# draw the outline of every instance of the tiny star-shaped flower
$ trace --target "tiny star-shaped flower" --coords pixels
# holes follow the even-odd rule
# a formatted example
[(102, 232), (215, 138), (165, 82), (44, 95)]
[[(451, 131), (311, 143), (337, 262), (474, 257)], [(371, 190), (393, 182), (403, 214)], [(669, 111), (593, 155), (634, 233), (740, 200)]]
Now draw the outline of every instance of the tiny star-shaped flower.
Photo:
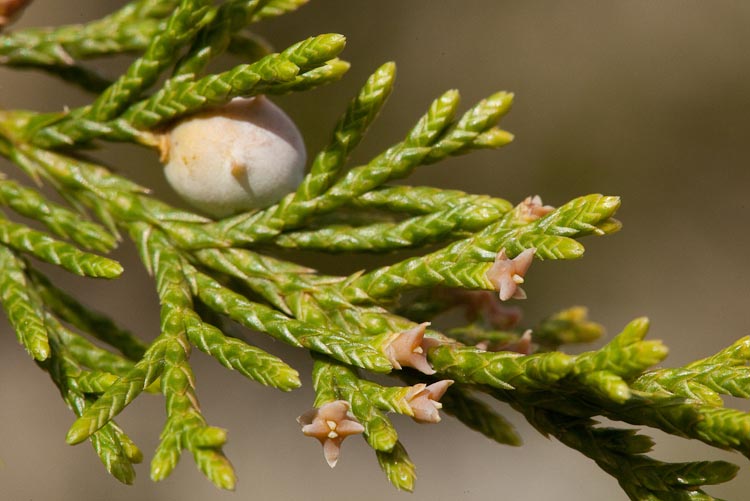
[(550, 213), (555, 209), (553, 206), (543, 205), (542, 198), (538, 195), (528, 197), (517, 206), (517, 213), (519, 218), (526, 222), (532, 222)]
[(416, 421), (422, 423), (438, 423), (441, 419), (438, 411), (443, 407), (439, 400), (444, 394), (449, 386), (453, 384), (454, 380), (442, 380), (435, 383), (428, 385), (421, 383), (412, 386), (410, 390), (405, 397), (409, 406), (413, 412), (412, 418)]
[(485, 351), (490, 351), (494, 352), (501, 351), (509, 351), (527, 355), (531, 354), (534, 350), (532, 343), (532, 329), (527, 329), (518, 340), (500, 345), (493, 345), (486, 341), (482, 341), (476, 344), (476, 348)]
[(436, 372), (428, 363), (426, 357), (426, 350), (430, 347), (434, 345), (430, 340), (424, 337), (426, 327), (430, 325), (428, 321), (409, 329), (392, 335), (385, 345), (383, 351), (395, 369), (400, 369), (404, 366), (412, 367), (425, 374), (431, 375)]
[(296, 419), (301, 426), (303, 434), (318, 439), (323, 447), (325, 459), (331, 468), (335, 467), (339, 457), (341, 444), (347, 436), (362, 433), (364, 428), (349, 411), (350, 406), (348, 402), (343, 400), (337, 400), (323, 405), (319, 408), (314, 408), (306, 412)]
[(522, 310), (516, 306), (506, 306), (498, 301), (490, 291), (481, 291), (491, 294), (490, 298), (494, 300), (486, 304), (485, 317), (491, 326), (497, 329), (511, 329), (519, 323), (522, 317)]
[(505, 249), (501, 249), (498, 253), (494, 263), (485, 275), (499, 293), (499, 298), (503, 301), (513, 298), (518, 299), (526, 299), (526, 293), (518, 286), (524, 282), (524, 277), (533, 259), (536, 249), (531, 248), (525, 250), (511, 260), (506, 256)]
[(522, 312), (520, 308), (516, 306), (507, 306), (499, 301), (497, 297), (492, 291), (480, 290), (458, 290), (454, 292), (455, 301), (463, 303), (466, 308), (466, 318), (470, 321), (475, 321), (479, 316), (495, 329), (505, 330), (510, 329), (519, 323), (522, 317)]

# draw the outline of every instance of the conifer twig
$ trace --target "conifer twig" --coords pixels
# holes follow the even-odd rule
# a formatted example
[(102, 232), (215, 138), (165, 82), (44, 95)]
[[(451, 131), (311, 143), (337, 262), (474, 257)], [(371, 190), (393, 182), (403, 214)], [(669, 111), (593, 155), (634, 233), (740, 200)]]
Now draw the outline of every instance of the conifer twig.
[[(750, 398), (750, 338), (744, 338), (714, 355), (676, 368), (659, 367), (668, 351), (659, 340), (646, 339), (648, 320), (636, 318), (601, 348), (573, 355), (560, 351), (567, 344), (593, 341), (603, 335), (603, 326), (590, 321), (583, 306), (556, 312), (535, 325), (524, 325), (520, 307), (503, 304), (527, 297), (521, 285), (535, 280), (535, 261), (578, 259), (584, 254), (583, 237), (609, 235), (622, 227), (614, 217), (622, 201), (616, 196), (589, 193), (552, 208), (533, 193), (515, 204), (502, 198), (433, 187), (392, 184), (431, 164), (480, 149), (501, 149), (514, 139), (499, 123), (513, 104), (513, 93), (495, 92), (460, 113), (459, 92), (451, 89), (436, 98), (398, 141), (360, 165), (349, 166), (349, 156), (362, 141), (394, 88), (396, 69), (392, 61), (377, 67), (346, 107), (327, 142), (298, 180), (268, 203), (240, 207), (218, 219), (164, 203), (147, 188), (83, 156), (82, 149), (112, 141), (136, 143), (168, 157), (179, 124), (197, 122), (199, 113), (249, 125), (266, 139), (279, 126), (237, 115), (235, 103), (269, 103), (263, 96), (307, 91), (339, 80), (350, 66), (339, 58), (346, 42), (342, 34), (311, 35), (277, 52), (247, 28), (250, 24), (297, 10), (307, 0), (134, 0), (106, 17), (80, 25), (13, 31), (0, 36), (0, 65), (43, 70), (96, 93), (88, 105), (53, 113), (0, 109), (0, 153), (38, 186), (0, 177), (0, 241), (0, 302), (20, 345), (50, 377), (76, 418), (65, 437), (70, 445), (89, 440), (108, 472), (123, 483), (132, 483), (141, 452), (113, 419), (144, 392), (162, 394), (167, 415), (151, 466), (152, 480), (168, 478), (186, 449), (207, 478), (222, 490), (235, 488), (235, 471), (223, 451), (228, 432), (208, 424), (201, 409), (190, 355), (196, 347), (227, 369), (276, 390), (291, 391), (312, 380), (314, 407), (298, 417), (302, 433), (321, 442), (328, 465), (336, 465), (345, 438), (362, 434), (387, 478), (397, 489), (414, 490), (417, 472), (388, 413), (402, 414), (421, 424), (436, 424), (447, 414), (499, 444), (520, 446), (520, 436), (492, 405), (493, 400), (508, 403), (541, 432), (586, 455), (616, 478), (630, 499), (712, 499), (702, 487), (731, 480), (738, 467), (722, 461), (665, 462), (646, 456), (654, 442), (629, 426), (648, 427), (750, 456), (750, 413), (729, 407), (721, 397)], [(106, 255), (126, 238), (136, 245), (144, 268), (152, 277), (162, 313), (158, 336), (149, 342), (89, 307), (46, 276), (37, 259), (88, 278), (118, 279), (124, 266)], [(312, 375), (302, 374), (280, 357), (224, 330), (226, 319), (312, 355)], [(320, 273), (307, 263), (310, 250), (329, 253), (383, 252), (382, 263), (340, 276)], [(212, 154), (205, 163), (242, 186), (248, 165), (225, 157), (208, 133), (191, 139)], [(90, 58), (125, 54), (133, 58), (124, 73), (109, 83), (83, 64)], [(225, 51), (244, 58), (230, 69), (212, 74), (209, 63)], [(467, 324), (447, 329), (441, 313), (463, 308)], [(24, 2), (0, 1), (0, 27)], [(278, 175), (280, 154), (271, 151), (270, 178)], [(183, 159), (187, 170), (198, 168), (198, 152)], [(254, 153), (230, 137), (238, 156)], [(372, 379), (372, 373), (394, 375), (395, 383)], [(610, 429), (597, 425), (597, 415), (612, 421)], [(411, 254), (386, 255), (407, 248)]]

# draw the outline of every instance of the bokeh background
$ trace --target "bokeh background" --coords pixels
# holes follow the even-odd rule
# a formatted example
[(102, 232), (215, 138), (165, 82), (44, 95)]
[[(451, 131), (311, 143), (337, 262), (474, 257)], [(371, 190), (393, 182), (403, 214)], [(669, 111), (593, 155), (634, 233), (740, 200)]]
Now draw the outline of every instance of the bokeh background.
[[(666, 364), (681, 364), (711, 354), (750, 332), (749, 223), (750, 5), (747, 1), (705, 0), (530, 2), (488, 0), (394, 1), (317, 0), (294, 14), (258, 25), (257, 30), (280, 48), (313, 34), (340, 31), (350, 40), (343, 56), (354, 64), (347, 78), (331, 87), (277, 100), (297, 122), (312, 153), (324, 144), (335, 119), (369, 73), (385, 60), (398, 62), (399, 79), (391, 101), (354, 159), (364, 161), (400, 138), (436, 95), (450, 88), (460, 89), (466, 106), (497, 90), (514, 90), (517, 103), (502, 124), (517, 135), (514, 144), (498, 152), (480, 152), (419, 170), (409, 181), (414, 184), (431, 184), (504, 197), (515, 202), (535, 193), (554, 206), (582, 194), (597, 192), (622, 195), (623, 232), (603, 239), (586, 239), (587, 256), (576, 262), (535, 263), (527, 284), (526, 317), (532, 322), (553, 311), (576, 304), (589, 306), (591, 317), (607, 326), (610, 336), (635, 316), (648, 315), (652, 322), (651, 336), (665, 341), (672, 349)], [(118, 419), (147, 455), (134, 487), (123, 486), (107, 476), (88, 445), (66, 446), (63, 437), (73, 419), (46, 375), (33, 365), (4, 322), (0, 339), (0, 500), (209, 500), (236, 499), (289, 500), (432, 500), (540, 499), (625, 500), (615, 481), (581, 455), (539, 435), (509, 408), (498, 406), (519, 430), (526, 444), (519, 449), (494, 444), (448, 417), (437, 426), (419, 426), (406, 419), (394, 418), (420, 474), (415, 494), (398, 493), (389, 487), (363, 440), (348, 440), (337, 469), (329, 471), (317, 443), (301, 436), (294, 420), (312, 401), (310, 385), (292, 394), (281, 394), (242, 379), (196, 351), (194, 356), (199, 395), (209, 423), (230, 429), (227, 451), (241, 479), (235, 494), (219, 492), (200, 475), (187, 455), (169, 479), (157, 485), (148, 480), (148, 464), (163, 422), (163, 400), (148, 394), (136, 400)], [(149, 340), (158, 333), (158, 309), (152, 284), (127, 244), (116, 252), (128, 270), (122, 280), (107, 283), (54, 274), (67, 288)], [(87, 96), (40, 73), (0, 71), (0, 106), (51, 111), (87, 103)], [(708, 491), (726, 499), (745, 499), (750, 485), (750, 466), (741, 455), (717, 452), (697, 442), (674, 439), (653, 431), (658, 443), (654, 456), (671, 460), (723, 458), (743, 465), (736, 481)], [(101, 16), (124, 2), (35, 0), (17, 27), (87, 21)], [(179, 203), (164, 182), (154, 154), (118, 144), (96, 154), (174, 203)], [(290, 360), (308, 377), (310, 365), (305, 355), (275, 343), (259, 342)], [(383, 259), (346, 262), (338, 257), (315, 262), (323, 269), (342, 273)], [(123, 59), (100, 65), (112, 75), (128, 61)], [(13, 172), (11, 165), (0, 160), (2, 172)]]

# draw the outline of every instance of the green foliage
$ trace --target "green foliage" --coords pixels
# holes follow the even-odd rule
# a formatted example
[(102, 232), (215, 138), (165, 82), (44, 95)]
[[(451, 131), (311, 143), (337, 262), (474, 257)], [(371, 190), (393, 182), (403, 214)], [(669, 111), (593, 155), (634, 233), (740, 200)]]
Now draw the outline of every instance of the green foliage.
[[(436, 422), (439, 408), (498, 443), (517, 446), (521, 438), (488, 400), (508, 402), (540, 431), (585, 454), (618, 480), (631, 499), (712, 499), (701, 487), (730, 480), (737, 468), (721, 461), (668, 464), (646, 456), (653, 442), (631, 429), (598, 427), (595, 417), (657, 429), (750, 456), (750, 414), (725, 407), (720, 395), (749, 398), (750, 337), (712, 356), (678, 368), (650, 368), (664, 360), (668, 350), (658, 341), (644, 340), (649, 322), (638, 318), (602, 348), (572, 356), (557, 350), (565, 344), (595, 341), (604, 331), (578, 306), (554, 314), (529, 331), (518, 325), (518, 314), (498, 302), (496, 272), (529, 248), (538, 259), (579, 259), (585, 250), (578, 238), (618, 231), (619, 197), (589, 194), (552, 209), (531, 197), (515, 205), (503, 199), (423, 186), (391, 185), (417, 169), (456, 155), (508, 145), (514, 137), (497, 126), (514, 101), (511, 93), (496, 92), (459, 115), (459, 92), (452, 89), (436, 99), (400, 141), (360, 166), (348, 166), (348, 156), (363, 138), (393, 89), (396, 65), (387, 62), (375, 70), (346, 109), (298, 189), (271, 206), (215, 221), (157, 200), (145, 188), (76, 154), (96, 141), (129, 141), (157, 149), (165, 129), (181, 118), (238, 97), (305, 91), (340, 79), (349, 64), (338, 59), (346, 41), (341, 34), (311, 36), (277, 53), (246, 28), (252, 23), (297, 9), (305, 0), (198, 1), (136, 0), (105, 18), (82, 25), (12, 32), (0, 37), (0, 62), (14, 68), (39, 68), (96, 93), (91, 104), (59, 114), (0, 109), (0, 152), (34, 181), (57, 191), (65, 203), (52, 202), (40, 191), (0, 177), (0, 205), (43, 226), (56, 237), (0, 214), (0, 301), (21, 345), (50, 377), (77, 418), (66, 436), (71, 445), (89, 439), (110, 474), (129, 484), (142, 454), (112, 419), (144, 391), (164, 395), (167, 418), (150, 468), (153, 480), (166, 479), (187, 449), (202, 472), (220, 488), (233, 489), (236, 475), (222, 450), (227, 432), (209, 425), (200, 410), (190, 358), (193, 346), (251, 380), (288, 392), (303, 384), (297, 371), (279, 358), (222, 331), (223, 317), (312, 354), (315, 407), (344, 399), (388, 479), (397, 489), (413, 490), (417, 472), (386, 413), (399, 413), (423, 422)], [(123, 271), (119, 263), (95, 253), (108, 254), (125, 235), (137, 245), (144, 266), (153, 276), (161, 307), (160, 335), (148, 344), (53, 284), (36, 266), (31, 256), (86, 277), (116, 279)], [(331, 252), (368, 253), (413, 249), (411, 256), (346, 276), (328, 276), (280, 257), (286, 248)], [(128, 53), (136, 58), (120, 78), (108, 83), (84, 65), (86, 59)], [(426, 323), (452, 307), (465, 309), (468, 324), (444, 331), (426, 329)], [(226, 50), (242, 56), (242, 64), (222, 73), (206, 74), (207, 64)], [(367, 371), (393, 374), (406, 383), (384, 386), (368, 379)], [(517, 286), (524, 278), (515, 271), (507, 279)], [(450, 384), (444, 396), (427, 389)]]
[(364, 436), (368, 443), (375, 451), (388, 452), (392, 450), (397, 443), (398, 435), (392, 424), (383, 414), (382, 410), (393, 410), (387, 405), (377, 405), (384, 392), (383, 388), (373, 383), (360, 379), (354, 370), (338, 363), (326, 359), (317, 355), (313, 371), (313, 379), (317, 397), (314, 405), (318, 407), (330, 401), (343, 399), (350, 402), (352, 412), (365, 428)]

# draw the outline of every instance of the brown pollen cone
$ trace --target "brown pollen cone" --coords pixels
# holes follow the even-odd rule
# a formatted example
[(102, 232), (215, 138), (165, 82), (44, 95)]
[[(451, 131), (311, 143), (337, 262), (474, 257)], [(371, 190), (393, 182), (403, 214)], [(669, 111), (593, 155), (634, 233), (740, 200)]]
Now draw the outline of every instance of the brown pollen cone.
[(431, 323), (425, 322), (410, 329), (393, 334), (383, 349), (384, 353), (391, 363), (396, 369), (400, 369), (404, 366), (412, 367), (425, 374), (432, 375), (436, 371), (431, 367), (426, 358), (426, 350), (430, 344), (428, 340), (424, 338), (425, 330)]
[(499, 298), (503, 301), (513, 298), (518, 299), (526, 299), (525, 292), (518, 286), (524, 282), (524, 277), (532, 262), (536, 249), (525, 249), (525, 250), (512, 259), (508, 258), (503, 248), (499, 251), (493, 264), (486, 274), (488, 279), (499, 293)]
[(422, 383), (413, 386), (406, 397), (409, 406), (415, 414), (412, 416), (415, 421), (422, 423), (436, 423), (440, 421), (439, 409), (442, 409), (442, 404), (438, 401), (444, 394), (449, 386), (453, 384), (454, 380), (442, 380), (429, 385)]

